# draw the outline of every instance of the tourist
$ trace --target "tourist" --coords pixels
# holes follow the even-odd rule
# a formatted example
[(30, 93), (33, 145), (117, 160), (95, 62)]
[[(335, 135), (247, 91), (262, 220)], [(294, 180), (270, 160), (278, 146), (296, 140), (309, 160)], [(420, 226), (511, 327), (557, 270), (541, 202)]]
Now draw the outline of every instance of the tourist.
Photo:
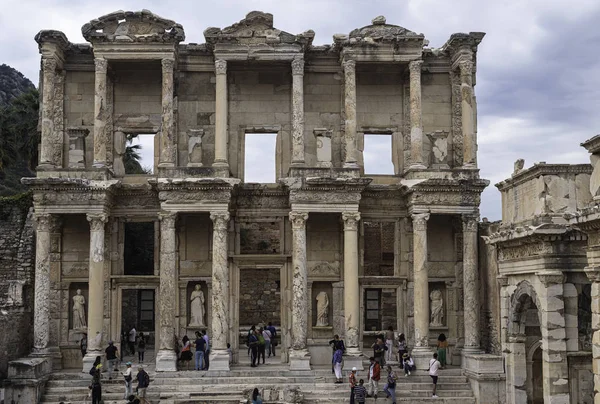
[(257, 358), (258, 354), (258, 338), (255, 331), (254, 331), (248, 335), (248, 344), (249, 348), (251, 351), (251, 367), (256, 367)]
[(368, 375), (369, 391), (369, 397), (373, 397), (377, 400), (378, 384), (380, 378), (380, 374), (381, 368), (379, 364), (374, 357), (370, 357), (370, 366)]
[(406, 336), (402, 333), (401, 333), (398, 338), (398, 354), (399, 360), (402, 360), (404, 355), (408, 353), (407, 344), (405, 337)]
[(357, 368), (353, 367), (351, 372), (349, 376), (349, 382), (351, 391), (350, 394), (350, 404), (354, 404), (355, 403), (354, 390), (357, 384), (356, 376)]
[(388, 365), (387, 368), (388, 373), (387, 378), (387, 382), (384, 387), (384, 391), (386, 394), (386, 398), (391, 398), (392, 400), (392, 404), (396, 404), (396, 395), (395, 393), (397, 377), (395, 373), (392, 369), (391, 365)]
[(204, 370), (208, 370), (209, 369), (210, 359), (210, 343), (207, 331), (201, 332), (201, 333), (205, 341), (205, 345), (204, 364)]
[(329, 345), (332, 346), (332, 373), (336, 374), (335, 373), (335, 361), (334, 359), (336, 351), (341, 350), (342, 350), (342, 355), (345, 351), (345, 345), (343, 341), (339, 338), (338, 334), (334, 335), (334, 339), (329, 341)]
[(402, 366), (404, 370), (405, 374), (405, 378), (406, 377), (410, 375), (412, 370), (414, 370), (414, 361), (411, 356), (407, 353), (404, 353), (402, 359)]
[[(101, 376), (102, 368), (102, 364), (98, 362), (93, 368), (93, 377), (92, 382), (90, 386), (91, 392), (92, 404), (101, 404), (102, 400)], [(100, 357), (96, 357), (96, 361), (100, 360), (101, 361)]]
[(143, 368), (143, 367), (139, 365), (137, 377), (138, 385), (136, 389), (137, 395), (141, 401), (145, 403), (146, 392), (150, 382), (150, 378), (147, 372)]
[(96, 356), (94, 363), (93, 363), (89, 373), (93, 377), (97, 369), (97, 366), (102, 363), (102, 359), (101, 356)]
[(112, 380), (112, 375), (117, 359), (117, 354), (118, 350), (114, 345), (113, 341), (109, 341), (108, 346), (105, 350), (106, 358), (107, 359), (108, 371), (109, 380)]
[(139, 398), (132, 394), (125, 398), (128, 400), (127, 404), (141, 404)]
[(87, 334), (83, 334), (83, 336), (80, 341), (80, 348), (82, 356), (82, 358), (85, 357), (85, 356), (87, 352)]
[(252, 325), (250, 329), (248, 331), (246, 344), (248, 347), (248, 355), (251, 355), (250, 337), (255, 334), (255, 325)]
[(144, 357), (146, 342), (145, 336), (144, 336), (143, 332), (140, 332), (137, 343), (138, 355), (138, 362), (142, 364), (144, 361)]
[(333, 360), (334, 370), (336, 378), (336, 383), (338, 384), (343, 383), (342, 378), (342, 367), (343, 351), (340, 346), (335, 352), (333, 356)]
[(394, 331), (392, 326), (389, 326), (387, 331), (386, 332), (386, 338), (385, 342), (386, 346), (386, 356), (385, 360), (387, 361), (391, 361), (395, 359), (394, 356), (393, 350), (394, 346), (395, 336)]
[(128, 335), (128, 341), (130, 353), (131, 355), (135, 355), (135, 345), (137, 334), (137, 332), (134, 326), (133, 326), (129, 332)]
[(275, 348), (277, 345), (277, 337), (276, 328), (273, 326), (271, 322), (269, 322), (267, 328), (266, 328), (271, 334), (271, 342), (270, 347), (269, 356), (275, 356)]
[(191, 343), (187, 335), (185, 335), (182, 340), (183, 346), (181, 353), (181, 355), (180, 360), (186, 363), (187, 370), (189, 370), (189, 364), (192, 359), (193, 355), (191, 351)]
[(266, 342), (263, 335), (263, 329), (262, 327), (257, 331), (258, 345), (258, 363), (260, 364), (261, 355), (262, 357), (262, 363), (265, 364), (265, 360)]
[(259, 392), (258, 388), (254, 388), (252, 396), (252, 404), (262, 404), (263, 402)]
[(202, 337), (201, 333), (197, 331), (196, 333), (195, 348), (195, 371), (204, 370), (204, 363), (203, 361), (205, 353), (206, 347), (206, 340)]
[(365, 404), (365, 402), (367, 395), (367, 391), (365, 387), (364, 386), (364, 380), (360, 379), (358, 384), (354, 389), (354, 395), (357, 403), (360, 404)]
[(383, 339), (381, 336), (377, 337), (376, 342), (372, 344), (373, 352), (374, 352), (373, 356), (380, 366), (384, 366), (385, 360), (384, 355), (387, 348), (383, 341)]
[(444, 333), (441, 333), (438, 337), (437, 343), (437, 347), (438, 359), (441, 365), (440, 369), (444, 369), (447, 363), (446, 355), (448, 346), (448, 342), (446, 337)]
[(173, 337), (173, 349), (175, 353), (176, 358), (180, 359), (180, 346), (179, 342), (178, 337), (174, 332)]
[(227, 343), (227, 351), (229, 359), (229, 364), (232, 364), (233, 362), (233, 352), (230, 343)]
[(440, 367), (440, 363), (438, 360), (438, 354), (434, 352), (433, 357), (430, 361), (429, 366), (429, 374), (432, 379), (433, 385), (433, 393), (432, 397), (435, 398), (439, 398), (436, 394), (437, 383), (438, 379), (438, 371)]
[(132, 394), (132, 368), (131, 370), (132, 363), (127, 361), (126, 366), (126, 370), (122, 373), (124, 377), (125, 385), (125, 392), (124, 399), (128, 399)]
[(271, 355), (271, 337), (272, 335), (268, 328), (265, 328), (262, 332), (263, 337), (265, 342), (265, 351), (268, 352), (268, 357), (272, 356)]

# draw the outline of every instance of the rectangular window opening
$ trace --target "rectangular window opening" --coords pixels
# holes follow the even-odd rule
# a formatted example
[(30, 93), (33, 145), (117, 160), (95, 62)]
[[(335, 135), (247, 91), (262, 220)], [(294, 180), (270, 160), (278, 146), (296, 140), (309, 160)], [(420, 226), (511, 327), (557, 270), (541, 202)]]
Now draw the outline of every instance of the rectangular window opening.
[(392, 160), (392, 134), (364, 134), (364, 149), (363, 153), (365, 174), (385, 175), (394, 175), (394, 166)]
[(276, 147), (277, 133), (246, 133), (245, 138), (244, 169), (244, 183), (276, 183)]
[(155, 172), (155, 134), (128, 134), (126, 143), (125, 152), (123, 159), (123, 163), (126, 174), (143, 174), (150, 175)]
[(133, 222), (129, 223), (125, 223), (124, 229), (125, 233), (124, 238), (124, 275), (154, 275), (154, 245), (155, 241), (154, 228), (154, 222)]

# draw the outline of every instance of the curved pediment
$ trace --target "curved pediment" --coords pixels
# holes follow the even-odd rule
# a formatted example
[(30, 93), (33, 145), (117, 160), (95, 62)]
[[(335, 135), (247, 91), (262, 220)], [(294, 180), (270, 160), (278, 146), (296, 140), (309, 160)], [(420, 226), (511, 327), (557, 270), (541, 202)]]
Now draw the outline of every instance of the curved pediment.
[(148, 10), (144, 10), (136, 12), (119, 10), (93, 20), (86, 24), (82, 28), (82, 34), (85, 39), (90, 42), (148, 42), (177, 43), (185, 39), (185, 34), (182, 26), (174, 21), (165, 19), (153, 13)]
[(273, 23), (273, 14), (257, 11), (252, 11), (246, 15), (246, 18), (228, 27), (222, 29), (213, 27), (206, 29), (204, 33), (207, 43), (213, 45), (219, 43), (231, 43), (247, 45), (272, 44), (299, 44), (305, 47), (311, 46), (314, 35), (314, 31), (310, 30), (298, 35), (293, 34), (274, 28)]
[(424, 35), (416, 33), (398, 25), (387, 24), (385, 16), (378, 16), (372, 20), (372, 24), (352, 30), (349, 35), (334, 35), (334, 43), (341, 45), (352, 45), (367, 44), (374, 45), (380, 43), (390, 43), (411, 40), (424, 40)]

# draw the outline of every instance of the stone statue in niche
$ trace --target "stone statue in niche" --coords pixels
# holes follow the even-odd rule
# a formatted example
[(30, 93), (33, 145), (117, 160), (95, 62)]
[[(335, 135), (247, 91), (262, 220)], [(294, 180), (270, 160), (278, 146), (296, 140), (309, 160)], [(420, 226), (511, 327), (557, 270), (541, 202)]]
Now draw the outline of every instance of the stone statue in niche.
[(73, 301), (73, 330), (85, 330), (87, 327), (85, 313), (85, 297), (81, 293), (81, 289), (77, 289), (76, 294), (72, 299)]
[(316, 327), (322, 327), (329, 326), (328, 314), (329, 310), (329, 299), (327, 293), (322, 291), (316, 296), (317, 306), (317, 314)]
[(205, 302), (204, 295), (201, 289), (201, 285), (196, 283), (195, 290), (191, 293), (190, 302), (190, 308), (191, 318), (189, 326), (196, 327), (201, 327), (205, 326), (204, 319), (204, 311), (205, 313), (204, 302)]
[(444, 305), (442, 292), (437, 289), (430, 292), (431, 308), (431, 315), (430, 326), (435, 327), (440, 327), (444, 326), (444, 316), (443, 307)]

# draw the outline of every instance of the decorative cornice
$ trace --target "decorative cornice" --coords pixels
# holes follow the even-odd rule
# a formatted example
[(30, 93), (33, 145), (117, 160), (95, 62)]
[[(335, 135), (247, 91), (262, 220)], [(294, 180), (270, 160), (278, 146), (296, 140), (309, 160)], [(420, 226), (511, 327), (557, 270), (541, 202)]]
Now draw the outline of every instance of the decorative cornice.
[(553, 175), (576, 174), (592, 174), (592, 166), (589, 164), (548, 164), (541, 162), (527, 169), (522, 170), (515, 174), (510, 178), (495, 184), (496, 187), (501, 191), (505, 190), (536, 178), (543, 175)]

